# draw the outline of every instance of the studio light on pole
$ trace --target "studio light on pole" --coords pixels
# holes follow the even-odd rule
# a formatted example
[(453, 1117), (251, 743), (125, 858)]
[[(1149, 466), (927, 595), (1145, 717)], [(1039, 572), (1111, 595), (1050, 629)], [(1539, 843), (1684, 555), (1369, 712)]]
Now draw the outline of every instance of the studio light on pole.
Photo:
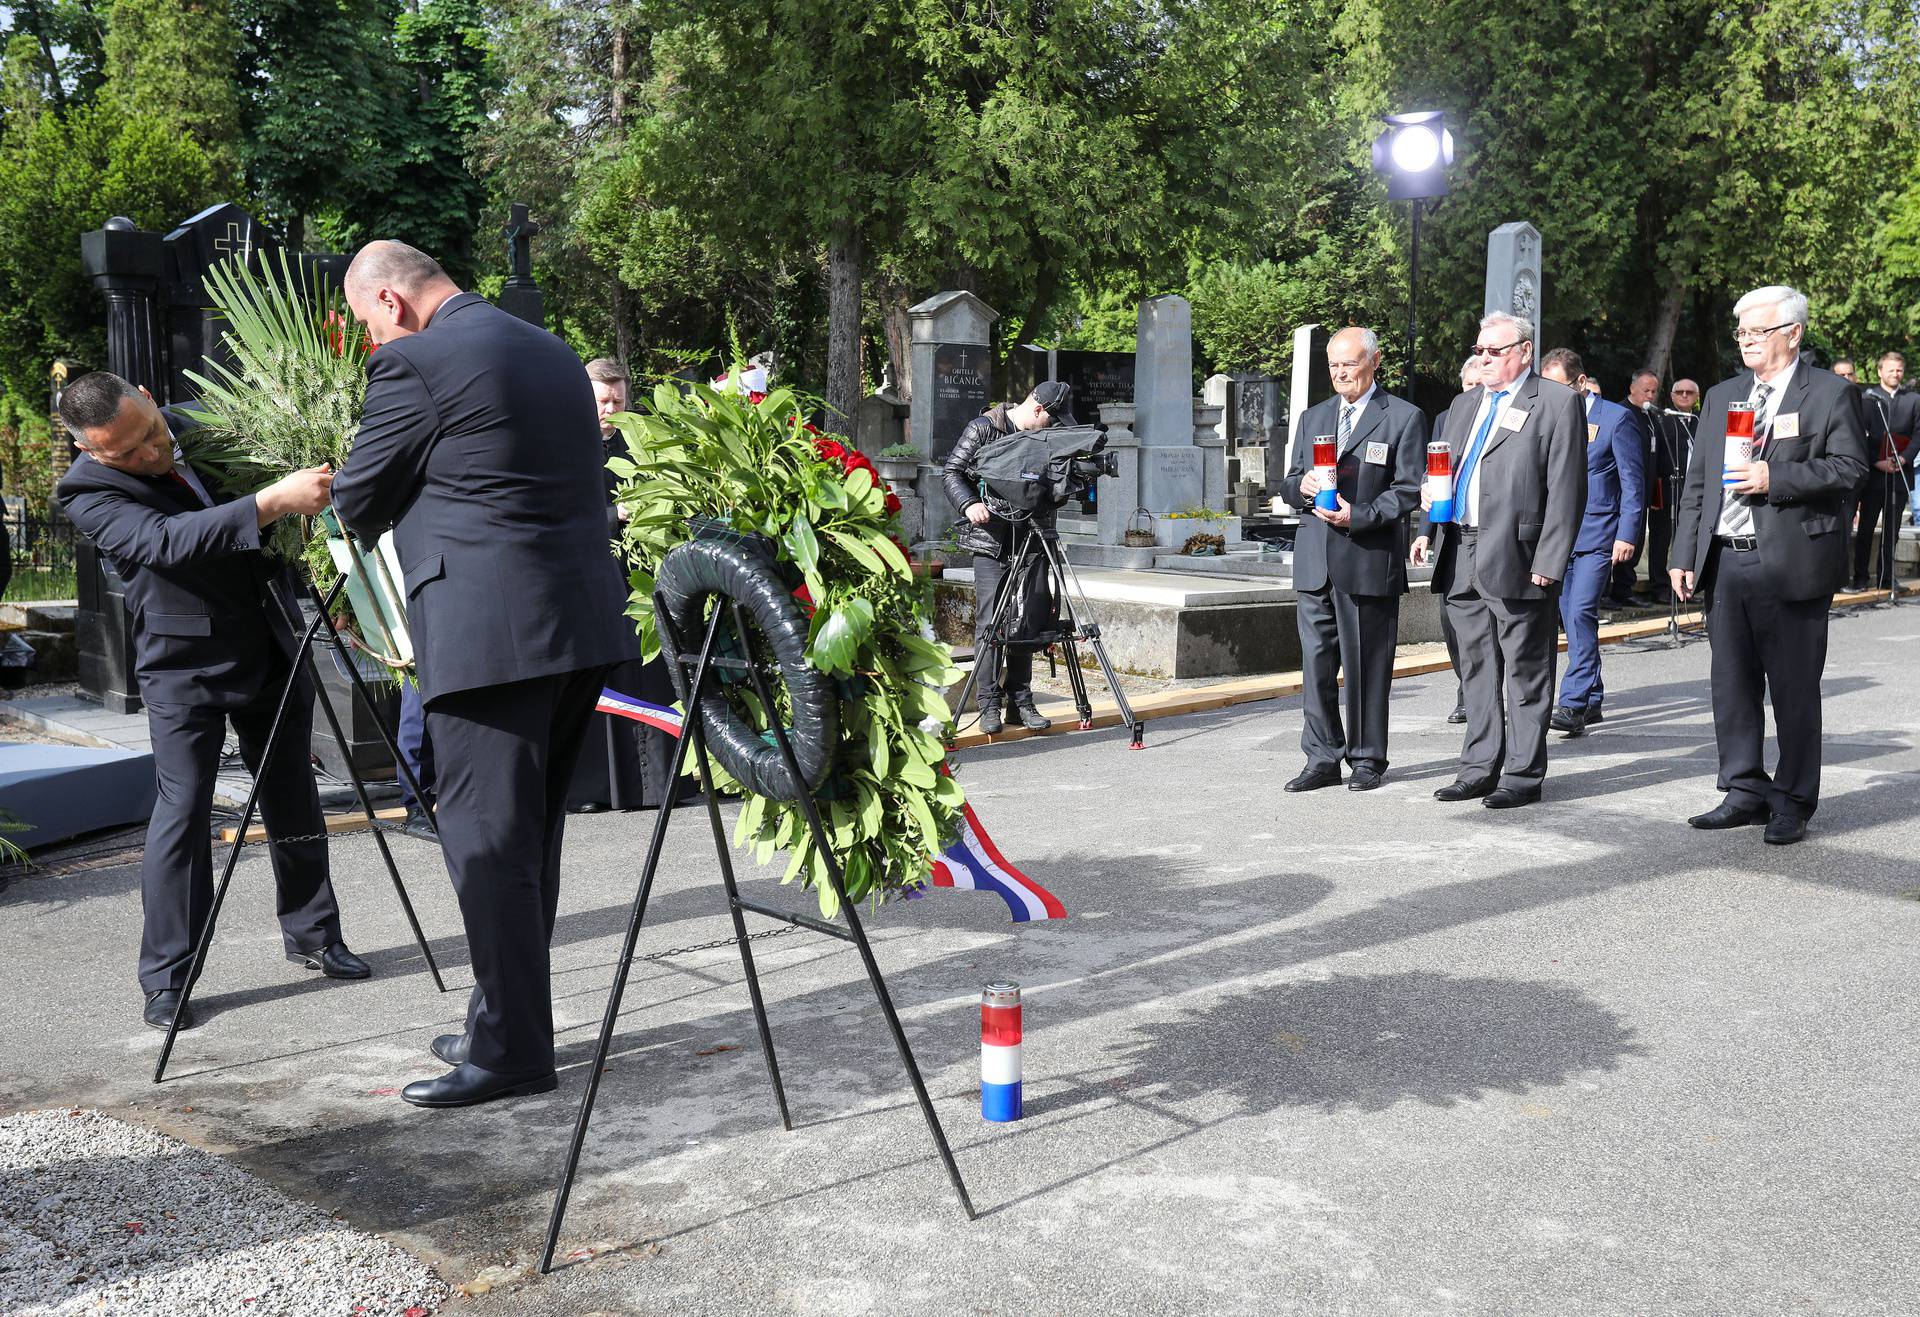
[(1411, 263), (1407, 341), (1407, 395), (1412, 398), (1417, 325), (1417, 294), (1420, 224), (1424, 201), (1448, 194), (1446, 171), (1453, 161), (1454, 145), (1441, 111), (1420, 111), (1383, 115), (1388, 126), (1372, 143), (1373, 169), (1388, 181), (1388, 199), (1411, 201)]

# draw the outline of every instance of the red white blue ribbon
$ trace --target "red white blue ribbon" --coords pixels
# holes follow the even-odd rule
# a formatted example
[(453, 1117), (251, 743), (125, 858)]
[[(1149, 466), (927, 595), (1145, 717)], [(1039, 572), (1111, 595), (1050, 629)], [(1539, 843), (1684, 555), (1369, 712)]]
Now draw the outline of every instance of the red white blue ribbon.
[(963, 803), (963, 820), (954, 841), (932, 866), (931, 883), (936, 887), (995, 892), (1005, 901), (1015, 922), (1064, 918), (1067, 912), (1059, 899), (1008, 862), (981, 825), (970, 803)]
[(677, 737), (684, 733), (684, 716), (677, 710), (622, 694), (610, 688), (604, 688), (595, 707), (597, 712), (627, 718), (668, 733)]

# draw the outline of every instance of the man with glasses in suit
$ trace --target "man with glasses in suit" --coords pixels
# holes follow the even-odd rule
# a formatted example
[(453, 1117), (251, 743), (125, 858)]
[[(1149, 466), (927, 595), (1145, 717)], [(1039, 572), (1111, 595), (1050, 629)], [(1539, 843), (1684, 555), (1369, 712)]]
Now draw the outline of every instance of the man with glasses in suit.
[(1546, 737), (1557, 654), (1557, 600), (1581, 523), (1587, 495), (1582, 405), (1574, 390), (1534, 372), (1531, 324), (1504, 312), (1483, 317), (1475, 353), (1482, 361), (1479, 390), (1457, 397), (1446, 421), (1446, 433), (1460, 442), (1455, 478), (1454, 521), (1434, 526), (1434, 591), (1442, 595), (1457, 636), (1468, 717), (1458, 778), (1434, 793), (1442, 801), (1482, 799), (1487, 808), (1516, 808), (1539, 800), (1546, 767)]
[[(1808, 299), (1790, 287), (1770, 286), (1748, 293), (1735, 305), (1737, 346), (1748, 369), (1708, 390), (1679, 510), (1670, 573), (1673, 590), (1684, 600), (1702, 592), (1711, 646), (1711, 694), (1723, 801), (1688, 822), (1695, 828), (1718, 830), (1764, 823), (1766, 843), (1800, 842), (1818, 803), (1821, 757), (1821, 692), (1831, 600), (1847, 569), (1843, 504), (1870, 468), (1858, 388), (1799, 357), (1808, 322)], [(1751, 461), (1725, 464), (1728, 412), (1734, 402), (1752, 405), (1754, 442)], [(1770, 776), (1764, 767), (1764, 696), (1773, 702), (1779, 761)]]

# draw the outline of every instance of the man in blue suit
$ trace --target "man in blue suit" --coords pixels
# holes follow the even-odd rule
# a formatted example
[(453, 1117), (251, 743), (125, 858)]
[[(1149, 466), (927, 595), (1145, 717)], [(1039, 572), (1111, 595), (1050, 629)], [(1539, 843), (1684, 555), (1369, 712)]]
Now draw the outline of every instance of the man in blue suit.
[[(1571, 738), (1581, 735), (1587, 726), (1601, 721), (1604, 692), (1598, 642), (1599, 604), (1615, 565), (1629, 561), (1635, 553), (1646, 503), (1645, 464), (1648, 436), (1637, 413), (1583, 390), (1586, 413), (1587, 500), (1560, 601), (1562, 625), (1567, 638), (1568, 661), (1549, 726)], [(1541, 376), (1580, 389), (1586, 383), (1581, 358), (1569, 348), (1548, 351), (1541, 364)]]

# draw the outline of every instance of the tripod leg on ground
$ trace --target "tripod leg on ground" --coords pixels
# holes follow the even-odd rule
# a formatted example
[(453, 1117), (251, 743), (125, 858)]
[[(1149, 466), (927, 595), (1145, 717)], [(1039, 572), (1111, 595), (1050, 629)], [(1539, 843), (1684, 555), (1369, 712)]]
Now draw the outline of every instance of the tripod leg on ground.
[[(1098, 623), (1093, 621), (1081, 622), (1074, 600), (1076, 594), (1083, 604), (1085, 595), (1069, 562), (1057, 544), (1049, 544), (1048, 548), (1050, 564), (1060, 585), (1062, 606), (1072, 626), (1073, 634), (1084, 637), (1092, 648), (1097, 663), (1113, 697), (1122, 720), (1130, 729), (1130, 749), (1144, 749), (1144, 723), (1133, 711), (1103, 644)], [(1071, 655), (1075, 674), (1079, 672), (1077, 655)], [(1090, 706), (1085, 716), (1090, 723)]]
[(1073, 634), (1069, 632), (1059, 643), (1067, 669), (1069, 683), (1078, 715), (1078, 726), (1080, 730), (1089, 730), (1093, 728), (1092, 707)]
[[(1017, 576), (1018, 568), (1030, 550), (1031, 536), (1023, 536), (1017, 552), (1011, 555), (1007, 570), (1002, 576), (998, 595), (993, 605), (994, 613), (986, 634), (991, 637), (1000, 634), (1012, 594), (1007, 584)], [(991, 641), (984, 653), (976, 642), (973, 665), (954, 708), (955, 726), (965, 714), (970, 697), (979, 685), (984, 664), (992, 664), (997, 668), (1000, 658), (999, 646)], [(982, 605), (978, 594), (976, 573), (975, 611)]]
[[(676, 805), (671, 797), (660, 806), (645, 857), (622, 948), (586, 1082), (555, 1199), (540, 1264), (541, 1273), (550, 1273), (554, 1254), (611, 1041), (664, 842), (665, 832)], [(677, 781), (691, 745), (699, 741), (704, 747), (704, 735), (697, 711), (697, 700), (687, 693), (699, 691), (704, 685), (723, 611), (716, 608), (706, 632), (691, 684), (674, 660), (668, 665), (686, 702), (687, 722), (676, 749), (667, 781)]]
[(703, 736), (694, 747), (699, 773), (732, 922), (769, 1079), (784, 1129), (792, 1131), (792, 1124), (770, 1032), (770, 1028), (740, 902), (730, 849), (720, 814)]
[[(353, 763), (343, 727), (324, 684), (310, 648), (304, 661), (318, 701), (336, 745), (340, 748), (354, 792), (373, 833), (376, 844), (415, 941), (423, 955), (438, 992), (448, 991), (393, 857), (360, 773)], [(356, 697), (369, 712), (371, 719), (394, 763), (437, 836), (437, 824), (406, 759), (376, 713), (370, 693), (355, 667), (352, 656), (337, 636), (329, 635), (327, 642), (341, 659), (340, 666), (347, 672)], [(324, 625), (329, 615), (329, 605), (308, 582), (308, 594)]]
[[(213, 932), (258, 803), (260, 779), (256, 776), (249, 790), (235, 836), (227, 856), (220, 881), (200, 932), (178, 1002), (168, 1028), (155, 1068), (152, 1083), (161, 1082), (192, 992), (203, 969)], [(269, 762), (277, 746), (295, 685), (326, 616), (325, 608), (303, 634), (261, 753), (261, 764)], [(327, 601), (331, 603), (345, 583), (343, 579), (336, 584)]]
[[(840, 862), (832, 849), (812, 793), (806, 787), (786, 731), (777, 715), (768, 721), (792, 782), (799, 788), (799, 800), (814, 844), (825, 860), (829, 881), (845, 914), (850, 931), (929, 1130), (954, 1189), (969, 1220), (976, 1215), (934, 1106), (903, 1030), (854, 904), (847, 897)], [(777, 708), (758, 664), (747, 667), (763, 709)], [(738, 604), (731, 604), (737, 634), (744, 638), (747, 633)]]

